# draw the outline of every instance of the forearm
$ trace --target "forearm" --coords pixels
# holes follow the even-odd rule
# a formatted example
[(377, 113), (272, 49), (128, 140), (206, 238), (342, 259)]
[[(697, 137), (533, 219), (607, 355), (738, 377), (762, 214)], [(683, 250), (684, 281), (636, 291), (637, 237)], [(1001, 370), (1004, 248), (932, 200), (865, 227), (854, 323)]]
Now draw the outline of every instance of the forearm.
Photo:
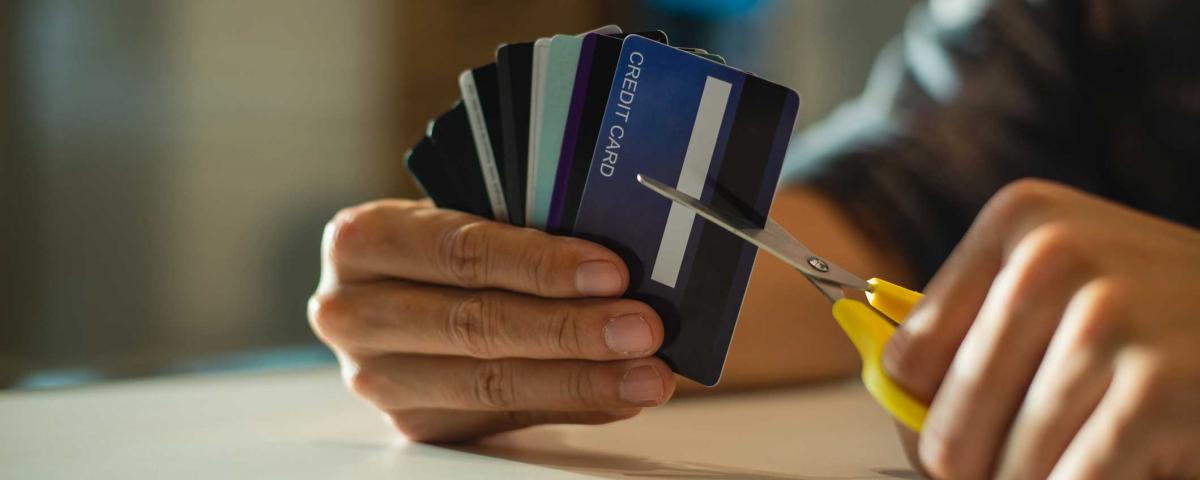
[[(719, 390), (742, 389), (803, 383), (850, 375), (858, 369), (858, 360), (852, 346), (830, 315), (830, 302), (820, 295), (799, 272), (770, 255), (763, 253), (758, 255)], [(899, 258), (871, 239), (829, 198), (811, 189), (794, 186), (782, 189), (776, 198), (772, 213), (773, 218), (813, 250), (855, 273), (865, 277), (878, 276), (908, 284), (911, 274)], [(681, 382), (682, 392), (699, 391), (698, 385)]]

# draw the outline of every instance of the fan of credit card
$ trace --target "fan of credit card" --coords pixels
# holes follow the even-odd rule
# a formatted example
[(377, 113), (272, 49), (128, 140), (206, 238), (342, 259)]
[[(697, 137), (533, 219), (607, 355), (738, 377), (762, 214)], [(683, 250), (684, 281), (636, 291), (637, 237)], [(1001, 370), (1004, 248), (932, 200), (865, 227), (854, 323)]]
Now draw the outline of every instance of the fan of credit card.
[(680, 374), (705, 385), (715, 385), (719, 379), (756, 254), (756, 248), (638, 184), (636, 174), (644, 174), (714, 206), (738, 212), (761, 225), (766, 221), (799, 105), (795, 91), (726, 65), (722, 57), (699, 49), (671, 46), (665, 33), (658, 31), (623, 33), (618, 27), (609, 26), (579, 35), (561, 35), (499, 46), (494, 63), (464, 71), (459, 78), (463, 99), (430, 123), (426, 135), (408, 154), (406, 166), (436, 205), (512, 224), (595, 241), (619, 253), (630, 269), (630, 287), (625, 296), (646, 302), (661, 315), (667, 334), (658, 355)]

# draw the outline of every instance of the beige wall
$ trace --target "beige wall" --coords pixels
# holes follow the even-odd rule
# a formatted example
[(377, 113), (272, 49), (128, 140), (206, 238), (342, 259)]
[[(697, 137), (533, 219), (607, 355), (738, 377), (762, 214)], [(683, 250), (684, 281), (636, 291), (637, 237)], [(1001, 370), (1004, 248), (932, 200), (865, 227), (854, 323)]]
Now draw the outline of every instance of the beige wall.
[(315, 287), (319, 225), (340, 204), (388, 195), (400, 171), (385, 140), (394, 126), (391, 99), (393, 65), (388, 42), (394, 4), (384, 1), (333, 2), (321, 0), (208, 0), (174, 2), (167, 16), (174, 54), (170, 62), (172, 138), (163, 161), (172, 163), (164, 179), (169, 207), (162, 219), (164, 248), (159, 275), (166, 288), (165, 342), (173, 347), (186, 344), (202, 350), (239, 345), (265, 345), (306, 333), (303, 306), (295, 291)]
[(92, 2), (53, 0), (23, 4), (20, 44), (28, 58), (22, 69), (30, 130), (25, 139), (31, 196), (23, 199), (31, 249), (21, 278), (34, 286), (19, 315), (29, 335), (23, 368), (53, 368), (81, 363), (139, 371), (192, 354), (249, 346), (312, 340), (304, 320), (303, 296), (315, 286), (320, 228), (338, 206), (394, 193), (399, 167), (387, 141), (394, 125), (392, 44), (393, 3), (388, 1), (254, 0)]

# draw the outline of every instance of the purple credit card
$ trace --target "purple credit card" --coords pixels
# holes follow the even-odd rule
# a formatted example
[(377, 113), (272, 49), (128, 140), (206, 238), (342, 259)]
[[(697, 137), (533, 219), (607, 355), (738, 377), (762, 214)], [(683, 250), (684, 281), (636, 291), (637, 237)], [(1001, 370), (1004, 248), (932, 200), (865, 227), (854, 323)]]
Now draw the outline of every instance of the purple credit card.
[[(547, 230), (556, 233), (563, 233), (571, 231), (587, 177), (601, 122), (604, 115), (610, 89), (618, 63), (623, 40), (628, 35), (605, 35), (592, 33), (584, 36), (568, 113), (547, 223)], [(663, 43), (667, 42), (666, 34), (658, 30), (635, 34), (650, 40)]]

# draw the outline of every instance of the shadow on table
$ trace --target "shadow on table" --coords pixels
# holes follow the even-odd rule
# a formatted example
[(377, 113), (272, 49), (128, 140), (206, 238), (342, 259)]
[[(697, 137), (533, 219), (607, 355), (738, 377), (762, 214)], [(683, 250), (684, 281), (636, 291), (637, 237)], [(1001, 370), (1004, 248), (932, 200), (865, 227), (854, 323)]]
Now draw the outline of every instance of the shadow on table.
[[(502, 435), (499, 441), (487, 441), (478, 444), (441, 446), (457, 451), (579, 472), (598, 474), (607, 477), (655, 478), (670, 479), (678, 478), (772, 480), (809, 480), (851, 478), (849, 477), (808, 476), (791, 473), (772, 472), (694, 462), (661, 461), (642, 457), (583, 450), (555, 442), (541, 442), (537, 445), (514, 445), (504, 442)], [(923, 478), (911, 470), (893, 469), (874, 469), (875, 478), (886, 479), (917, 479)], [(554, 445), (546, 448), (540, 445)], [(859, 475), (852, 478), (864, 478)]]

